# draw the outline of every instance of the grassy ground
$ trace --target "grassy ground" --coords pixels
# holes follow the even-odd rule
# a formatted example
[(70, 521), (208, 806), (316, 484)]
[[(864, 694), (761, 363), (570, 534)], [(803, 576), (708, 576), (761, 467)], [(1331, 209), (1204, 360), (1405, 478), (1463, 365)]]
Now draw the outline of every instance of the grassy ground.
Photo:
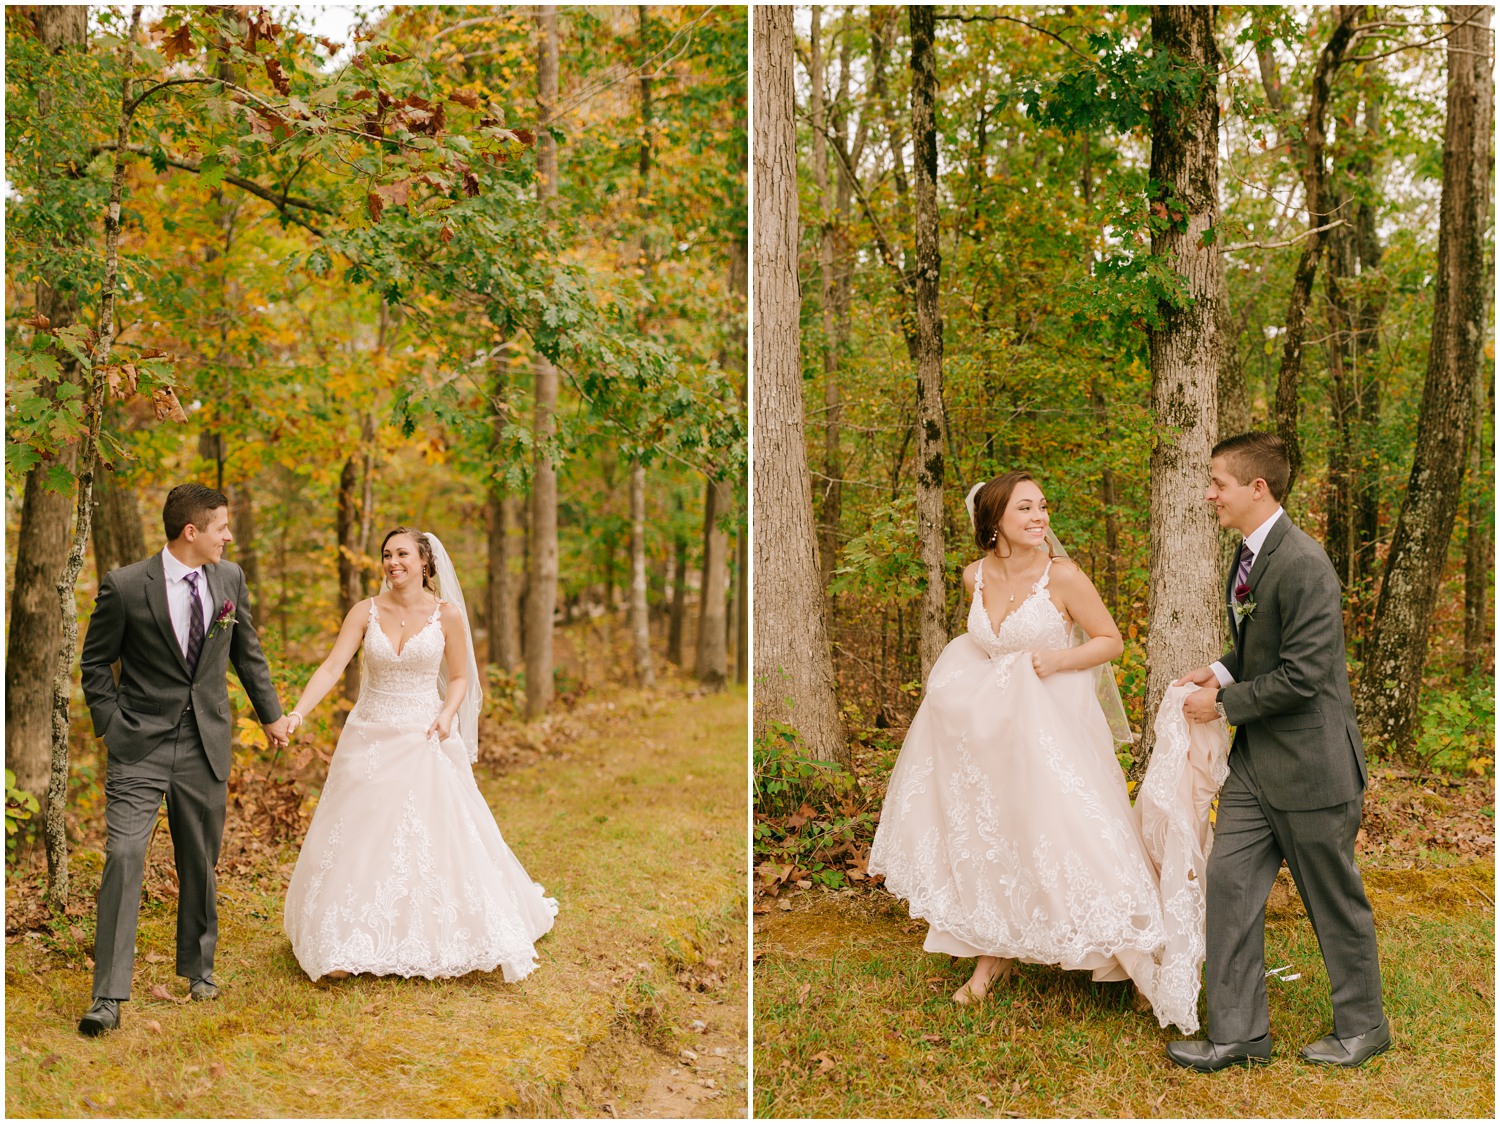
[(740, 690), (717, 696), (619, 694), (591, 733), (533, 754), (533, 762), (498, 775), (481, 767), (478, 779), (508, 842), (532, 876), (562, 903), (554, 930), (539, 943), (540, 968), (518, 985), (484, 973), (446, 981), (359, 978), (338, 983), (311, 984), (297, 967), (281, 929), (282, 898), (295, 847), (221, 864), (218, 976), (225, 989), (217, 1003), (189, 1004), (171, 963), (176, 903), (156, 896), (143, 907), (134, 989), (121, 1031), (88, 1041), (74, 1031), (90, 994), (87, 961), (100, 860), (96, 852), (76, 855), (74, 895), (87, 909), (53, 927), (6, 936), (6, 1113), (10, 1116), (549, 1116), (644, 1115), (743, 1116), (746, 1110), (745, 909), (745, 694)]
[(1123, 984), (1094, 984), (1082, 974), (1023, 964), (1016, 980), (975, 1009), (957, 1009), (948, 997), (966, 978), (973, 963), (921, 952), (924, 924), (909, 920), (902, 904), (882, 892), (803, 892), (775, 905), (755, 922), (755, 1116), (1106, 1117), (1492, 1117), (1494, 1110), (1494, 862), (1492, 858), (1418, 870), (1365, 869), (1379, 933), (1385, 1006), (1396, 1042), (1391, 1050), (1354, 1072), (1312, 1066), (1297, 1058), (1299, 1047), (1329, 1032), (1332, 1018), (1327, 979), (1310, 925), (1284, 871), (1269, 904), (1267, 932), (1268, 967), (1290, 964), (1294, 982), (1268, 981), (1275, 1058), (1268, 1066), (1202, 1075), (1183, 1070), (1165, 1059), (1163, 1045), (1180, 1034), (1133, 1010)]

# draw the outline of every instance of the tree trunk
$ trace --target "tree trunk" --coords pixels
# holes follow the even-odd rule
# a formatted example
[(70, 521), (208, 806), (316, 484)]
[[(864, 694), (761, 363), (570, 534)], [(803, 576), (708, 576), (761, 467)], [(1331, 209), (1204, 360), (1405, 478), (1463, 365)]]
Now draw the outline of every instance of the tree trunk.
[[(341, 472), (336, 501), (336, 535), (338, 563), (339, 616), (340, 622), (363, 597), (363, 586), (358, 559), (359, 548), (358, 458), (356, 454), (346, 459)], [(344, 672), (342, 690), (344, 697), (352, 703), (358, 700), (360, 687), (360, 660), (350, 660)]]
[[(822, 583), (826, 594), (836, 568), (841, 507), (841, 402), (838, 378), (839, 344), (837, 308), (839, 300), (835, 258), (835, 236), (832, 224), (827, 135), (828, 125), (824, 93), (825, 79), (821, 38), (821, 7), (812, 8), (809, 62), (812, 173), (816, 189), (820, 284), (820, 308), (824, 386), (824, 447), (821, 497), (820, 552)], [(835, 606), (829, 593), (830, 612)]]
[(748, 578), (749, 560), (748, 527), (742, 525), (737, 537), (735, 624), (735, 682), (740, 685), (747, 685), (749, 677), (749, 583)]
[[(494, 477), (489, 484), (487, 494), (487, 525), (488, 535), (486, 624), (489, 638), (488, 662), (509, 673), (516, 672), (519, 661), (519, 629), (516, 584), (511, 565), (513, 528), (515, 524), (515, 498), (502, 478)], [(495, 416), (492, 427), (492, 458), (497, 465), (500, 459), (508, 388), (504, 356), (495, 361), (491, 393)]]
[[(1299, 429), (1299, 393), (1307, 307), (1323, 242), (1323, 234), (1313, 232), (1304, 238), (1289, 300), (1275, 406), (1276, 430), (1286, 443), (1291, 466), (1289, 493), (1300, 471), (1302, 456)], [(1326, 225), (1329, 220), (1324, 159), (1324, 121), (1331, 84), (1363, 10), (1362, 6), (1351, 5), (1336, 9), (1338, 21), (1315, 66), (1303, 131), (1305, 150), (1303, 177), (1309, 232)]]
[(655, 676), (650, 649), (645, 533), (646, 507), (646, 474), (644, 465), (637, 461), (632, 465), (630, 494), (631, 516), (631, 563), (632, 567), (630, 613), (635, 666), (638, 684), (643, 687), (655, 687)]
[(727, 678), (727, 622), (725, 597), (727, 589), (727, 535), (719, 526), (720, 516), (727, 513), (733, 501), (728, 481), (709, 481), (705, 494), (704, 539), (704, 557), (695, 667), (695, 673), (700, 683), (712, 690), (722, 690)]
[(913, 289), (916, 335), (918, 461), (916, 487), (916, 515), (925, 579), (920, 618), (921, 675), (923, 683), (948, 640), (945, 607), (945, 548), (943, 490), (945, 481), (942, 364), (943, 337), (939, 297), (940, 271), (940, 231), (937, 194), (938, 155), (935, 104), (937, 85), (934, 45), (935, 11), (931, 6), (912, 5), (908, 8), (911, 30), (913, 181), (916, 217), (916, 268)]
[[(553, 625), (558, 577), (557, 507), (557, 478), (552, 446), (555, 435), (558, 374), (554, 364), (540, 353), (534, 360), (535, 394), (533, 425), (535, 461), (531, 511), (531, 561), (527, 609), (526, 648), (526, 717), (536, 718), (547, 711), (554, 696), (553, 669)], [(556, 6), (538, 6), (538, 120), (537, 155), (539, 195), (546, 205), (556, 198), (558, 182), (556, 142), (546, 128), (554, 113), (558, 91), (558, 51)]]
[(673, 589), (671, 602), (667, 649), (667, 659), (679, 667), (683, 667), (683, 636), (686, 617), (686, 590), (688, 567), (688, 539), (681, 529), (684, 507), (679, 493), (674, 499), (676, 518), (673, 545)]
[(1431, 338), (1412, 469), (1387, 561), (1374, 622), (1370, 655), (1359, 685), (1360, 728), (1367, 739), (1380, 744), (1405, 747), (1415, 728), (1431, 622), (1461, 491), (1476, 381), (1484, 361), (1488, 270), (1485, 253), (1492, 171), (1493, 78), (1490, 66), (1489, 8), (1449, 7), (1447, 19), (1453, 26), (1447, 42), (1448, 86), (1437, 268)]
[(805, 441), (800, 350), (800, 315), (797, 270), (798, 222), (797, 167), (793, 88), (793, 9), (761, 5), (754, 8), (754, 221), (756, 369), (753, 387), (756, 433), (753, 445), (755, 660), (759, 681), (754, 692), (754, 736), (763, 737), (772, 722), (786, 723), (798, 729), (805, 754), (822, 761), (847, 760), (827, 631)]
[[(1492, 672), (1494, 655), (1493, 617), (1490, 608), (1490, 593), (1494, 578), (1495, 547), (1494, 538), (1494, 497), (1492, 481), (1486, 477), (1486, 467), (1495, 464), (1493, 431), (1485, 438), (1485, 419), (1493, 416), (1493, 384), (1487, 377), (1487, 364), (1476, 364), (1473, 402), (1474, 420), (1470, 436), (1469, 475), (1470, 497), (1466, 512), (1465, 577), (1465, 619), (1463, 665), (1465, 673)], [(1482, 323), (1490, 322), (1487, 314)], [(1491, 284), (1485, 291), (1494, 291)]]
[[(248, 481), (237, 486), (231, 499), (232, 533), (234, 537), (234, 558), (244, 573), (250, 597), (250, 610), (255, 613), (258, 602), (259, 578), (257, 535), (254, 507), (255, 495)], [(134, 493), (130, 492), (131, 506), (134, 507)], [(135, 525), (139, 528), (140, 519), (136, 514)]]
[(1152, 37), (1157, 49), (1169, 52), (1176, 66), (1197, 73), (1197, 89), (1172, 103), (1158, 102), (1152, 110), (1151, 181), (1161, 185), (1163, 201), (1186, 212), (1166, 230), (1152, 232), (1152, 254), (1185, 277), (1191, 302), (1179, 309), (1161, 305), (1162, 326), (1148, 332), (1152, 373), (1151, 403), (1157, 434), (1150, 462), (1151, 556), (1144, 742), (1134, 770), (1142, 771), (1152, 748), (1153, 717), (1171, 679), (1219, 655), (1218, 640), (1224, 630), (1216, 523), (1203, 497), (1212, 446), (1218, 437), (1217, 382), (1222, 363), (1220, 330), (1224, 293), (1223, 264), (1218, 244), (1202, 245), (1203, 231), (1219, 227), (1217, 70), (1221, 61), (1213, 36), (1213, 8), (1160, 5), (1152, 8)]
[(125, 181), (127, 144), (132, 121), (131, 96), (133, 81), (132, 41), (139, 31), (140, 9), (135, 8), (126, 37), (118, 48), (120, 68), (123, 76), (116, 136), (116, 156), (105, 217), (104, 270), (98, 324), (98, 339), (91, 354), (83, 399), (86, 418), (90, 419), (78, 447), (77, 499), (72, 543), (56, 588), (62, 635), (53, 677), (51, 765), (45, 815), (45, 834), (48, 869), (48, 901), (55, 910), (66, 910), (69, 887), (68, 850), (64, 815), (67, 796), (72, 668), (77, 648), (76, 590), (90, 531), (93, 487), (107, 381), (105, 374), (116, 331), (115, 313), (121, 205)]
[[(15, 772), (17, 786), (37, 798), (45, 816), (51, 765), (52, 685), (56, 672), (61, 631), (56, 586), (65, 564), (72, 505), (68, 494), (48, 490), (43, 486), (54, 466), (74, 470), (77, 450), (69, 446), (44, 457), (25, 476), (20, 526), (12, 547), (15, 573), (10, 597), (5, 679), (5, 766)], [(46, 5), (26, 9), (44, 46), (54, 54), (85, 47), (87, 8)], [(56, 329), (74, 324), (78, 312), (77, 296), (57, 291), (43, 282), (37, 286), (36, 308)], [(45, 119), (55, 99), (49, 82), (37, 90), (38, 119)], [(64, 383), (78, 382), (78, 365), (70, 358), (63, 358)]]

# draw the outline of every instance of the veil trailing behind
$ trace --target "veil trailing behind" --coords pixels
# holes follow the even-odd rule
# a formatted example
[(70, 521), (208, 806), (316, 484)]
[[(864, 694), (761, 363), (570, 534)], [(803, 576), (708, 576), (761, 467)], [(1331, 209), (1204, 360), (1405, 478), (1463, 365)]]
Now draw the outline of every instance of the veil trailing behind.
[[(347, 718), (287, 893), (283, 925), (300, 966), (313, 980), (335, 971), (434, 978), (500, 969), (508, 982), (524, 978), (537, 964), (535, 942), (551, 929), (558, 906), (529, 876), (506, 844), (469, 767), (476, 760), (480, 683), (461, 587), (442, 543), (429, 534), (441, 601), (418, 632), (401, 642), (385, 631), (375, 599), (370, 600), (363, 647), (364, 667), (359, 700)], [(440, 712), (448, 682), (442, 604), (452, 604), (464, 630), (467, 688), (448, 738), (428, 737), (426, 732)]]
[(1026, 598), (995, 623), (984, 602), (984, 565), (979, 566), (965, 634), (951, 641), (937, 660), (891, 776), (869, 863), (870, 874), (884, 874), (887, 890), (908, 901), (911, 916), (928, 921), (925, 950), (963, 957), (990, 955), (1090, 972), (1097, 981), (1132, 980), (1147, 997), (1163, 1027), (1173, 1022), (1189, 1035), (1197, 1030), (1198, 969), (1203, 959), (1203, 858), (1207, 850), (1207, 800), (1196, 806), (1228, 751), (1224, 723), (1191, 727), (1180, 714), (1185, 689), (1168, 695), (1157, 718), (1158, 738), (1139, 807), (1133, 807), (1114, 749), (1118, 736), (1104, 710), (1100, 678), (1092, 669), (1037, 676), (1027, 653), (1073, 647), (1076, 627), (1052, 601), (1050, 587), (1058, 544), (1051, 559)]

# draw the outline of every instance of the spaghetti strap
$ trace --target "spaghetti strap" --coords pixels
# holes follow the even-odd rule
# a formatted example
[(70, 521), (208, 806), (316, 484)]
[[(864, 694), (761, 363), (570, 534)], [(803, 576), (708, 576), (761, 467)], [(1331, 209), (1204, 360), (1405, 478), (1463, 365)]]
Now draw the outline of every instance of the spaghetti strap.
[(1054, 558), (1049, 556), (1046, 568), (1041, 576), (1032, 588), (1035, 590), (1039, 590), (1047, 588), (1049, 581), (1050, 571)]
[(982, 590), (983, 582), (983, 557), (981, 556), (976, 567), (975, 584), (976, 592)]

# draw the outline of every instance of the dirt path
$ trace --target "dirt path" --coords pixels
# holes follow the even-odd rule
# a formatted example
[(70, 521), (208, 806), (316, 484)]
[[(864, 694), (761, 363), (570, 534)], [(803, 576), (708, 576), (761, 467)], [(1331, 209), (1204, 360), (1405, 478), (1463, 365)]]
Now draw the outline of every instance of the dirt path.
[[(175, 904), (149, 901), (143, 910), (134, 991), (120, 1032), (86, 1041), (73, 1030), (87, 999), (92, 916), (61, 937), (34, 932), (6, 938), (6, 1109), (9, 1116), (477, 1116), (746, 1115), (745, 698), (742, 691), (711, 697), (621, 695), (612, 727), (549, 752), (531, 766), (478, 779), (511, 848), (562, 907), (554, 930), (538, 945), (542, 966), (520, 985), (479, 974), (448, 982), (361, 978), (337, 984), (312, 984), (301, 974), (280, 931), (281, 897), (295, 852), (221, 882), (220, 1001), (189, 1005), (170, 967)], [(75, 894), (91, 895), (98, 882), (98, 855), (78, 855)]]

